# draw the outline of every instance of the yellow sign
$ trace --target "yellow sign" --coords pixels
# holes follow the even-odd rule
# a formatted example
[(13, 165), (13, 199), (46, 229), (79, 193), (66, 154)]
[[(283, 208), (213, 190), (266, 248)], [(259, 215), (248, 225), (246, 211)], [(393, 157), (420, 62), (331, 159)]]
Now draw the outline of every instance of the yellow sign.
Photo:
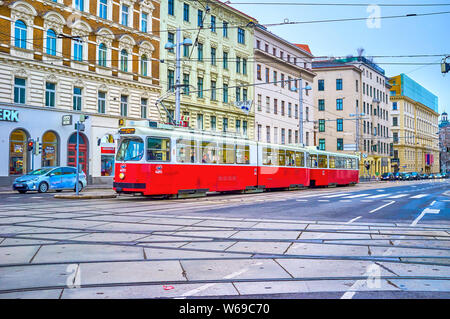
[(119, 133), (122, 134), (133, 134), (135, 133), (135, 129), (133, 128), (123, 128), (119, 130)]

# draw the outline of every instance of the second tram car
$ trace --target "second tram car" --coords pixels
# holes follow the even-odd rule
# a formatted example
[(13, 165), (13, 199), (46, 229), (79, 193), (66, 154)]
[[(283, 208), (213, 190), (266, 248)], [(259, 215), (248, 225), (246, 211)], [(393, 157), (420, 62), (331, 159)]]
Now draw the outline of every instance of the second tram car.
[(113, 188), (117, 193), (139, 193), (143, 195), (177, 195), (212, 192), (247, 191), (280, 188), (296, 188), (312, 186), (346, 185), (358, 183), (358, 156), (327, 152), (291, 145), (282, 145), (262, 143), (239, 137), (228, 136), (174, 127), (160, 128), (136, 126), (119, 129), (120, 138), (116, 155), (115, 174)]

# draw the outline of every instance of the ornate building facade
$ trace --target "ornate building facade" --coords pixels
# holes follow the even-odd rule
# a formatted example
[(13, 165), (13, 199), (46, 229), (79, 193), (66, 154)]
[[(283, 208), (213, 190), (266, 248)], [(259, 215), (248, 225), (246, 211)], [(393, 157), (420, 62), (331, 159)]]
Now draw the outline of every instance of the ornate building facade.
[[(75, 165), (74, 147), (76, 143), (74, 124), (82, 114), (89, 116), (80, 140), (81, 145), (80, 162), (91, 181), (109, 183), (113, 174), (115, 142), (113, 136), (119, 126), (119, 119), (159, 118), (155, 103), (160, 94), (159, 71), (159, 34), (154, 32), (159, 29), (160, 0), (21, 0), (16, 1), (1, 1), (0, 12), (0, 106), (2, 112), (16, 115), (0, 122), (0, 181), (7, 183), (16, 176), (42, 166)], [(42, 143), (42, 154), (34, 155), (25, 149), (28, 138)]]

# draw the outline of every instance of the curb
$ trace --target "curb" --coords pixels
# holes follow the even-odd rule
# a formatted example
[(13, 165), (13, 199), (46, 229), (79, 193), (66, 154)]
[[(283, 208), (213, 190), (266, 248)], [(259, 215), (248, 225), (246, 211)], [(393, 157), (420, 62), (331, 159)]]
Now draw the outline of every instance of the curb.
[(79, 195), (54, 195), (54, 198), (61, 199), (100, 199), (115, 198), (118, 196), (115, 194), (106, 194), (94, 195), (96, 194), (90, 195), (81, 194)]

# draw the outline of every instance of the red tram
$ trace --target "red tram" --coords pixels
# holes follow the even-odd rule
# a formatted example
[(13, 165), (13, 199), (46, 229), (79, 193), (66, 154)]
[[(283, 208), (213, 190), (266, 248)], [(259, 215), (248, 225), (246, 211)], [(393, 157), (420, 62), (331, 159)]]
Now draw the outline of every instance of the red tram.
[(239, 137), (229, 136), (168, 126), (164, 128), (158, 128), (134, 126), (119, 129), (120, 138), (116, 156), (115, 173), (113, 188), (118, 193), (139, 193), (143, 195), (171, 195), (181, 197), (185, 194), (203, 194), (210, 192), (242, 191), (247, 192), (278, 188), (289, 188), (293, 189), (311, 186), (345, 185), (358, 183), (358, 156), (327, 152), (291, 145), (282, 145), (262, 143)]

